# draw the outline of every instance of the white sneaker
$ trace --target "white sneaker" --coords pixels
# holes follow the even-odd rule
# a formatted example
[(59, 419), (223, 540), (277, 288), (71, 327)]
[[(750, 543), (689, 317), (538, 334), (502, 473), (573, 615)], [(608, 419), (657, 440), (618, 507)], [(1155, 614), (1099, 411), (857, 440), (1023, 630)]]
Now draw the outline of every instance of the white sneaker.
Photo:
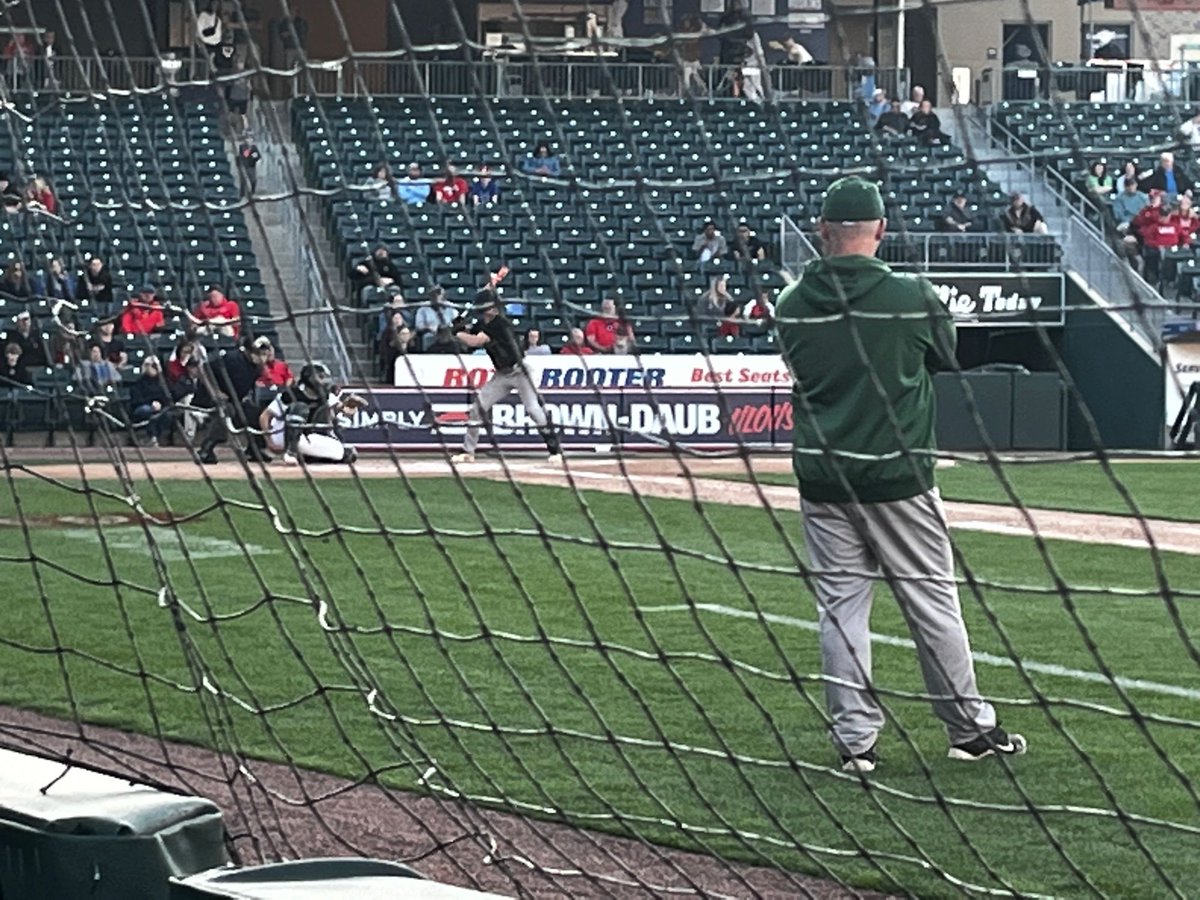
[(472, 453), (461, 452), (450, 457), (450, 462), (455, 465), (462, 464), (475, 463), (475, 455)]
[(557, 453), (555, 454), (550, 454), (547, 459), (547, 464), (554, 466), (562, 466), (564, 463), (564, 459), (562, 453)]
[(298, 464), (298, 458), (289, 452), (285, 452), (281, 458), (282, 464), (291, 466)]

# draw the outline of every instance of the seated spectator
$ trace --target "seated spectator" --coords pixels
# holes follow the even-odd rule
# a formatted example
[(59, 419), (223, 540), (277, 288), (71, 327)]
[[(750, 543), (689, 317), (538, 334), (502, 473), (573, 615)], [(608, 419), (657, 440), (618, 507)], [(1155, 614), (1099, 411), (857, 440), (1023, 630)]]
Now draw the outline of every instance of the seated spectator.
[(402, 274), (391, 258), (387, 246), (381, 243), (374, 248), (370, 254), (355, 265), (354, 270), (357, 280), (361, 282), (359, 295), (361, 299), (368, 288), (399, 289), (397, 285), (402, 278)]
[(1116, 225), (1117, 232), (1121, 239), (1120, 248), (1131, 262), (1137, 258), (1140, 244), (1136, 229), (1133, 227), (1133, 223), (1150, 201), (1149, 197), (1138, 190), (1136, 178), (1125, 178), (1123, 185), (1123, 189), (1112, 198), (1112, 210)]
[(612, 353), (614, 344), (617, 338), (623, 336), (633, 339), (633, 327), (618, 314), (616, 301), (606, 297), (601, 304), (600, 314), (589, 321), (585, 327), (584, 332), (587, 345), (596, 353)]
[(399, 313), (403, 318), (405, 324), (412, 328), (415, 324), (415, 311), (408, 306), (402, 294), (398, 292), (389, 296), (388, 301), (380, 311), (376, 332), (376, 339), (381, 338), (391, 322), (394, 314)]
[(136, 297), (129, 300), (120, 315), (118, 321), (118, 331), (123, 334), (132, 335), (148, 335), (165, 328), (165, 321), (162, 303), (159, 299), (155, 288), (151, 285), (143, 285)]
[(1190, 247), (1195, 245), (1197, 235), (1200, 230), (1200, 213), (1196, 209), (1192, 199), (1186, 195), (1181, 195), (1178, 200), (1175, 213), (1181, 241), (1180, 246)]
[(1174, 154), (1170, 152), (1162, 152), (1159, 158), (1159, 166), (1148, 175), (1139, 181), (1139, 190), (1149, 193), (1154, 190), (1164, 191), (1166, 204), (1173, 203), (1179, 194), (1190, 193), (1193, 187), (1192, 181), (1184, 174), (1175, 168)]
[(23, 194), (16, 182), (12, 180), (7, 172), (1, 172), (0, 177), (0, 201), (3, 205), (6, 212), (14, 213), (21, 211), (23, 200)]
[(113, 280), (111, 274), (102, 259), (97, 256), (92, 256), (88, 260), (80, 276), (78, 297), (82, 300), (89, 300), (94, 305), (99, 306), (106, 312), (113, 302)]
[(450, 326), (442, 326), (437, 329), (433, 342), (427, 346), (425, 352), (433, 354), (459, 354), (464, 346), (456, 339)]
[(930, 100), (923, 100), (918, 108), (912, 115), (909, 122), (909, 130), (919, 143), (925, 146), (949, 142), (949, 137), (941, 129), (940, 117), (934, 112)]
[(189, 316), (198, 333), (231, 337), (236, 337), (240, 334), (241, 312), (239, 305), (234, 301), (226, 297), (218, 287), (212, 286), (208, 290), (204, 299)]
[(1010, 195), (1010, 204), (1001, 215), (1001, 222), (1004, 230), (1011, 233), (1044, 234), (1048, 232), (1048, 228), (1043, 217), (1037, 208), (1028, 203), (1024, 195), (1019, 192), (1015, 192)]
[(1086, 190), (1095, 198), (1101, 201), (1106, 201), (1113, 191), (1114, 186), (1112, 177), (1108, 174), (1105, 162), (1098, 160), (1091, 164), (1085, 184)]
[(532, 153), (523, 160), (521, 167), (524, 173), (544, 176), (557, 177), (561, 170), (559, 158), (551, 153), (549, 145), (543, 142), (538, 144)]
[(396, 363), (399, 358), (417, 350), (418, 342), (416, 336), (400, 313), (395, 313), (380, 341), (381, 380), (388, 385), (393, 382)]
[(43, 335), (33, 327), (31, 314), (27, 310), (23, 310), (15, 316), (15, 330), (0, 337), (19, 346), (21, 350), (20, 364), (26, 368), (41, 368), (47, 366), (49, 362), (45, 341)]
[(167, 363), (166, 373), (168, 384), (174, 384), (186, 375), (187, 366), (191, 363), (199, 363), (199, 357), (196, 352), (196, 344), (189, 339), (182, 339), (177, 344)]
[(438, 204), (445, 205), (463, 204), (469, 191), (467, 183), (457, 172), (455, 166), (448, 164), (445, 169), (443, 178), (433, 184), (432, 194)]
[(259, 372), (255, 384), (260, 387), (277, 388), (290, 388), (294, 386), (296, 380), (294, 374), (285, 361), (276, 358), (276, 351), (269, 337), (261, 336), (254, 340), (253, 346), (260, 362)]
[(431, 291), (427, 303), (419, 308), (414, 319), (415, 329), (422, 349), (426, 349), (432, 343), (439, 328), (452, 326), (459, 313), (455, 306), (446, 301), (444, 288), (436, 287)]
[(957, 191), (945, 208), (939, 223), (941, 230), (950, 233), (964, 233), (979, 230), (975, 215), (969, 208), (965, 193)]
[(587, 345), (584, 333), (582, 329), (575, 327), (570, 330), (567, 342), (559, 353), (563, 355), (593, 355), (594, 351)]
[(32, 385), (32, 377), (27, 367), (21, 364), (22, 349), (16, 342), (9, 342), (5, 347), (5, 356), (3, 364), (0, 368), (0, 391), (16, 388), (22, 385)]
[(100, 345), (104, 358), (120, 368), (128, 367), (128, 355), (126, 351), (124, 342), (120, 337), (115, 335), (115, 324), (112, 319), (99, 321), (96, 325), (89, 345)]
[(871, 100), (867, 105), (868, 121), (869, 128), (875, 128), (882, 116), (890, 110), (891, 106), (883, 89), (876, 89)]
[(93, 343), (89, 345), (87, 358), (81, 362), (76, 370), (76, 381), (88, 396), (96, 396), (104, 393), (106, 388), (120, 383), (122, 379), (115, 365), (104, 357), (103, 349), (99, 343)]
[(881, 115), (875, 126), (876, 130), (887, 136), (901, 137), (909, 134), (909, 117), (901, 111), (901, 102), (897, 99), (892, 99), (888, 110)]
[(382, 201), (390, 201), (397, 198), (397, 193), (393, 183), (390, 167), (385, 163), (381, 163), (375, 170), (368, 195)]
[(65, 270), (61, 259), (54, 257), (49, 260), (47, 267), (34, 278), (34, 292), (39, 296), (70, 301), (74, 301), (78, 298), (77, 289), (77, 279)]
[(740, 311), (741, 317), (748, 321), (763, 322), (773, 320), (775, 313), (775, 307), (771, 297), (771, 291), (763, 287), (750, 303), (744, 305)]
[(906, 117), (910, 117), (918, 110), (925, 98), (924, 88), (919, 85), (914, 85), (911, 90), (910, 95), (910, 99), (905, 101), (901, 105), (900, 110)]
[(541, 342), (541, 333), (539, 329), (535, 328), (530, 328), (525, 334), (523, 343), (525, 356), (536, 355), (550, 355), (552, 352), (551, 348)]
[(496, 204), (500, 198), (500, 190), (499, 183), (490, 175), (490, 167), (485, 164), (479, 167), (477, 176), (473, 179), (469, 191), (469, 197), (472, 204), (476, 206)]
[(1178, 134), (1182, 142), (1186, 143), (1190, 148), (1194, 159), (1200, 158), (1200, 113), (1182, 123), (1178, 130)]
[(421, 166), (415, 162), (409, 165), (406, 177), (396, 181), (396, 189), (397, 195), (402, 202), (411, 206), (418, 206), (424, 204), (431, 199), (431, 190), (430, 181), (422, 175)]
[(710, 219), (705, 221), (701, 231), (693, 241), (692, 249), (702, 266), (712, 259), (718, 259), (726, 255), (728, 251), (726, 240), (717, 228), (714, 222)]
[(1163, 273), (1163, 252), (1180, 246), (1184, 239), (1179, 223), (1170, 204), (1166, 202), (1152, 202), (1135, 220), (1138, 233), (1141, 240), (1144, 264), (1143, 276), (1150, 285), (1159, 288)]
[(1140, 178), (1135, 160), (1127, 160), (1122, 168), (1121, 174), (1115, 179), (1114, 186), (1114, 194), (1122, 194), (1125, 190), (1125, 186), (1128, 181), (1133, 181), (1135, 191)]
[(739, 223), (735, 231), (730, 257), (735, 260), (765, 260), (767, 256), (767, 245), (761, 241), (745, 221)]
[(0, 277), (0, 297), (6, 297), (10, 299), (26, 299), (32, 296), (33, 292), (22, 261), (13, 261), (4, 271), (3, 277)]
[(57, 199), (45, 180), (36, 176), (27, 186), (24, 193), (24, 202), (27, 209), (44, 211), (52, 215), (57, 215), (58, 208)]
[(169, 435), (175, 422), (172, 410), (172, 394), (163, 376), (157, 356), (149, 355), (142, 363), (140, 377), (129, 385), (129, 403), (133, 423), (145, 423), (145, 446), (158, 448), (160, 440)]

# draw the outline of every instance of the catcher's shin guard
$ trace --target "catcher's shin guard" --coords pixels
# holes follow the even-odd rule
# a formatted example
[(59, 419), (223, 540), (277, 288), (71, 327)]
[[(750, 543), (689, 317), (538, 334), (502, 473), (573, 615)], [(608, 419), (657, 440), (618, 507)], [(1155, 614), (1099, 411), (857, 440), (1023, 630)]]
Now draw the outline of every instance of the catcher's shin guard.
[(284, 423), (285, 427), (284, 432), (286, 452), (298, 457), (300, 453), (298, 447), (300, 439), (306, 432), (308, 421), (308, 406), (302, 403), (292, 403), (285, 411)]

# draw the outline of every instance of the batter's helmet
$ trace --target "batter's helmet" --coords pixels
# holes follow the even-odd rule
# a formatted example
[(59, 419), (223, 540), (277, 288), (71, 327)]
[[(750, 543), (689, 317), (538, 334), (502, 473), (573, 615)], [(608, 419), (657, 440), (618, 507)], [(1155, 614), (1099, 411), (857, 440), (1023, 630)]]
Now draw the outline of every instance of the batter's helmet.
[(333, 387), (331, 372), (324, 363), (317, 361), (306, 364), (302, 367), (298, 381), (299, 392), (309, 399), (319, 401), (328, 396)]

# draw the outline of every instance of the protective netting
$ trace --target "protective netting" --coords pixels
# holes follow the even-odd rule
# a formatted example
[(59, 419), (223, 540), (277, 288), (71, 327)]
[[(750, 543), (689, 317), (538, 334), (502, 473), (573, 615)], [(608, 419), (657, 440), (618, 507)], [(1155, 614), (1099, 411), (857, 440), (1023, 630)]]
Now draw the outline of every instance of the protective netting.
[[(1011, 236), (998, 227), (1011, 169), (1038, 183), (1091, 157), (1116, 112), (1052, 96), (999, 108), (994, 122), (1013, 142), (997, 150), (964, 107), (944, 115), (945, 142), (896, 141), (868, 127), (866, 100), (875, 86), (903, 96), (906, 76), (860, 58), (787, 68), (736, 18), (698, 40), (690, 22), (661, 37), (542, 39), (537, 7), (515, 4), (510, 17), (525, 52), (494, 54), (450, 4), (448, 41), (426, 48), (409, 37), (416, 10), (388, 7), (397, 50), (367, 54), (351, 41), (352, 4), (334, 3), (322, 18), (347, 48), (336, 64), (310, 59), (299, 31), (283, 43), (285, 66), (252, 39), (211, 54), (93, 55), (91, 30), (112, 4), (90, 4), (60, 30), (55, 60), (14, 54), (4, 86), (6, 135), (0, 158), (18, 184), (47, 179), (55, 210), (14, 199), (0, 226), (0, 247), (41, 278), (23, 295), (4, 289), (4, 318), (28, 311), (48, 357), (6, 395), (0, 574), (10, 589), (0, 647), (4, 745), (208, 796), (222, 804), (235, 862), (357, 853), (404, 860), (438, 878), (503, 893), (629, 896), (1052, 895), (1186, 895), (1197, 874), (1196, 553), (1188, 461), (1128, 462), (1139, 415), (1163, 420), (1160, 330), (1172, 307), (1118, 258), (1100, 296), (1063, 277), (1066, 234)], [(940, 473), (980, 690), (1032, 747), (1025, 757), (951, 763), (887, 578), (880, 578), (871, 629), (875, 694), (886, 715), (881, 768), (868, 777), (843, 771), (829, 740), (812, 586), (786, 454), (796, 410), (777, 353), (773, 300), (811, 248), (822, 193), (847, 171), (881, 183), (892, 229), (881, 254), (898, 267), (929, 271), (942, 301), (963, 319), (958, 362), (937, 384), (950, 438)], [(635, 338), (626, 356), (582, 356), (539, 381), (568, 451), (565, 467), (529, 455), (542, 441), (514, 403), (486, 431), (478, 463), (452, 467), (481, 359), (396, 351), (384, 318), (398, 309), (413, 332), (439, 286), (462, 308), (500, 267), (508, 317), (557, 348), (611, 296)], [(236, 305), (242, 335), (266, 339), (295, 370), (318, 356), (367, 403), (364, 410), (302, 427), (378, 450), (350, 465), (261, 464), (271, 390), (239, 391), (249, 353), (218, 322), (196, 336), (199, 295), (212, 285)], [(409, 164), (498, 176), (496, 204), (408, 204)], [(1105, 154), (1153, 155), (1171, 146), (1188, 109), (1168, 92), (1148, 125)], [(57, 297), (53, 257), (72, 273), (98, 254), (113, 286)], [(961, 237), (933, 235), (949, 193), (961, 190), (985, 228)], [(98, 322), (158, 304), (162, 327), (105, 341)], [(120, 359), (115, 382), (74, 370), (92, 344)], [(727, 252), (702, 261), (696, 235), (707, 218), (726, 234)], [(965, 372), (1001, 362), (1050, 380), (1021, 395), (1013, 371)], [(150, 357), (161, 360), (161, 394), (131, 394)], [(0, 9), (0, 23), (41, 26), (30, 3)], [(855, 16), (833, 8), (826, 29), (842, 48)], [(358, 268), (382, 241), (395, 268)], [(253, 87), (245, 143), (236, 84)], [(189, 332), (200, 366), (189, 369), (178, 345)], [(263, 152), (259, 171), (238, 160), (247, 143)], [(1102, 249), (1116, 224), (1096, 206)], [(526, 155), (544, 141), (555, 165)]]

